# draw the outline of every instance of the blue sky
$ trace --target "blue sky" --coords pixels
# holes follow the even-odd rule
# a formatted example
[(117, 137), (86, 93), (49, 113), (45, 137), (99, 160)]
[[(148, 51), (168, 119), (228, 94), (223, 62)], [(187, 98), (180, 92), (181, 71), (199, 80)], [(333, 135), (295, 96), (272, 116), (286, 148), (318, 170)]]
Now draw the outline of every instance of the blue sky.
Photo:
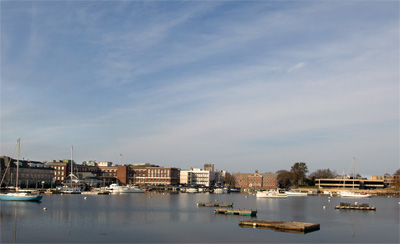
[(42, 161), (70, 158), (70, 146), (74, 145), (75, 161), (91, 160), (130, 163), (146, 162), (181, 168), (201, 167), (206, 163), (214, 163), (216, 168), (234, 172), (274, 172), (291, 167), (295, 162), (306, 162), (310, 172), (327, 167), (340, 173), (352, 171), (353, 157), (356, 157), (357, 171), (364, 176), (375, 174), (394, 173), (399, 167), (399, 1), (1, 1), (1, 154), (12, 156), (17, 139), (22, 138), (21, 157)]

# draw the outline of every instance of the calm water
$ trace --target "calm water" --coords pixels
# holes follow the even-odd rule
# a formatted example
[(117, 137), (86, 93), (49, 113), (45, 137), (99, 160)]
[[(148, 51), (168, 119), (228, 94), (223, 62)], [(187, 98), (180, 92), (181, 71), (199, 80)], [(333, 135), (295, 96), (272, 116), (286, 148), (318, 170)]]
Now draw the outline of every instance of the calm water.
[[(399, 243), (399, 218), (400, 206), (398, 198), (375, 197), (368, 199), (344, 199), (337, 197), (324, 197), (320, 196), (298, 197), (289, 197), (285, 199), (257, 199), (254, 195), (232, 194), (123, 194), (119, 195), (92, 196), (76, 195), (45, 195), (40, 203), (26, 202), (11, 202), (1, 201), (1, 243), (27, 242), (32, 243), (69, 243), (73, 242), (84, 243), (179, 243), (249, 243), (253, 242), (282, 243)], [(196, 203), (200, 201), (211, 202), (234, 202), (234, 209), (258, 209), (257, 219), (319, 223), (322, 228), (318, 231), (302, 234), (279, 232), (267, 229), (240, 228), (237, 221), (250, 219), (252, 217), (225, 215), (214, 215), (212, 207), (197, 207)], [(377, 211), (355, 211), (335, 210), (334, 206), (343, 201), (368, 203), (377, 207)]]

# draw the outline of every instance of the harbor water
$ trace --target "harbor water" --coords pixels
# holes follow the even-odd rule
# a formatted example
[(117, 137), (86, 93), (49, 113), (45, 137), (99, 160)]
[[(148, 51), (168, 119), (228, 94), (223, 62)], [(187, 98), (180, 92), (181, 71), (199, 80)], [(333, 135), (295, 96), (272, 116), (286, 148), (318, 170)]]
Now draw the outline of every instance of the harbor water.
[[(45, 195), (41, 202), (23, 202), (1, 201), (1, 243), (399, 243), (399, 215), (400, 209), (399, 198), (385, 197), (374, 197), (366, 199), (348, 199), (324, 196), (290, 197), (283, 199), (257, 199), (254, 195), (236, 194), (195, 194), (183, 193), (173, 194), (153, 193), (140, 194), (92, 195)], [(299, 233), (279, 232), (269, 229), (245, 228), (238, 225), (239, 221), (252, 219), (294, 222), (320, 223), (320, 230), (307, 233)], [(257, 210), (257, 217), (230, 215), (215, 215), (212, 207), (197, 207), (198, 201), (205, 202), (234, 202), (233, 209)], [(364, 203), (376, 206), (377, 211), (345, 210), (333, 209), (341, 202)]]

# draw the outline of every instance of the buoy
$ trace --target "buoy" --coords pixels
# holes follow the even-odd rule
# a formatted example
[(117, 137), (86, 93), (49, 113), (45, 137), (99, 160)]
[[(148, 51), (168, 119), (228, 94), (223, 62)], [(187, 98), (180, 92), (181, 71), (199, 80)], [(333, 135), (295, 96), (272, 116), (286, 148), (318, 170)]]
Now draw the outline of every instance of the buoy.
[(245, 196), (245, 198), (248, 198), (248, 196)]
[(330, 200), (327, 201), (330, 202)]
[(149, 195), (149, 200), (151, 198)]
[(327, 206), (323, 206), (323, 209), (327, 208), (325, 207)]
[(85, 201), (87, 198), (88, 197), (84, 197)]
[(43, 210), (47, 210), (46, 206), (45, 208), (44, 206)]

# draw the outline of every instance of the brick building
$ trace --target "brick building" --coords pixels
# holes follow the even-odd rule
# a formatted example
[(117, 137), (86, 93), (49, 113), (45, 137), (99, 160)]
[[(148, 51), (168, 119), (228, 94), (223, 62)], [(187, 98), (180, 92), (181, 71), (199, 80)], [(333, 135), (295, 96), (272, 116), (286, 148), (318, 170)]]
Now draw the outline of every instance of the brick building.
[(258, 188), (273, 189), (278, 187), (278, 182), (277, 178), (278, 174), (272, 173), (258, 173), (258, 170), (256, 170), (255, 173), (240, 173), (232, 174), (232, 180), (235, 187), (246, 188)]
[[(54, 169), (51, 168), (41, 162), (37, 161), (19, 160), (18, 186), (24, 188), (31, 187), (35, 187), (50, 186), (52, 183), (54, 173)], [(3, 155), (0, 159), (0, 178), (3, 179), (3, 185), (15, 186), (16, 182), (17, 170), (17, 160), (11, 158)]]

